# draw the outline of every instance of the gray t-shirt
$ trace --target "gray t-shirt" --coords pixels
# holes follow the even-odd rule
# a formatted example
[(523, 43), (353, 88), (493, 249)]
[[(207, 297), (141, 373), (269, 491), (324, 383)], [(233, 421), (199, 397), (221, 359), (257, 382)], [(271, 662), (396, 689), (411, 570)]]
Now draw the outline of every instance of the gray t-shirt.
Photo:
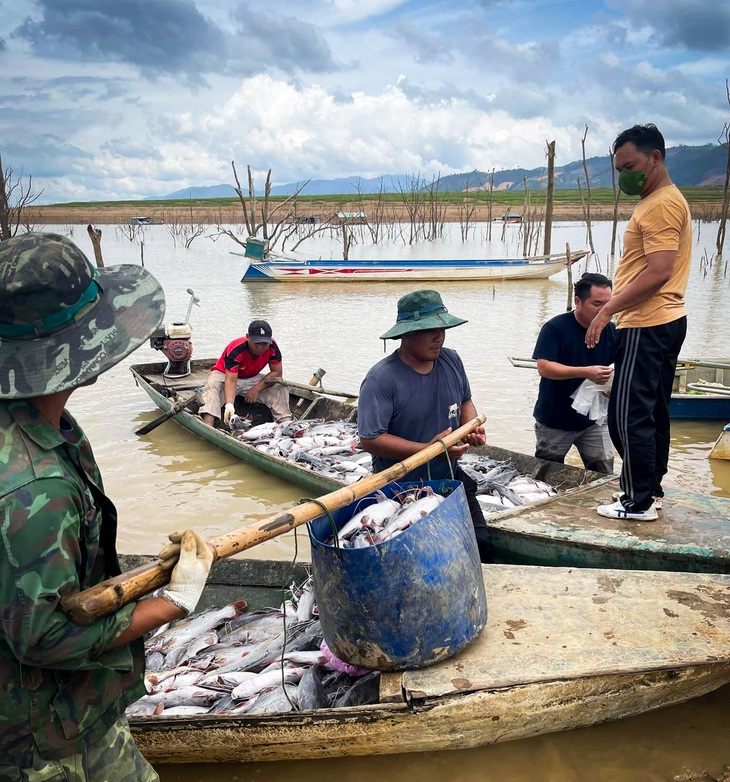
[[(370, 369), (361, 386), (358, 407), (358, 425), (360, 438), (373, 439), (385, 433), (391, 434), (411, 441), (427, 443), (448, 427), (455, 429), (460, 426), (462, 404), (471, 399), (471, 390), (460, 356), (453, 350), (443, 347), (429, 374), (420, 374), (400, 360), (395, 351)], [(430, 461), (430, 474), (433, 479), (450, 478), (448, 462), (441, 457)], [(426, 465), (409, 473), (405, 480), (428, 480), (428, 469)], [(373, 471), (380, 471), (396, 463), (396, 461), (374, 456)]]

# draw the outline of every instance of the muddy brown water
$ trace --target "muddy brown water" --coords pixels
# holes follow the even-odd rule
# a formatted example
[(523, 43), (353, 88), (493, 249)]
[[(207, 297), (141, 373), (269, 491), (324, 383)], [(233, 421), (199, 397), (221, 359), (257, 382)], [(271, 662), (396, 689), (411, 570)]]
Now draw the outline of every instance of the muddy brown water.
[[(394, 323), (397, 298), (415, 287), (437, 287), (451, 312), (470, 321), (447, 333), (446, 345), (459, 351), (469, 374), (476, 407), (487, 415), (486, 433), (491, 444), (530, 453), (534, 447), (532, 411), (537, 389), (536, 372), (512, 367), (507, 356), (530, 356), (542, 322), (566, 309), (567, 273), (539, 281), (407, 284), (241, 284), (244, 259), (229, 253), (239, 249), (228, 239), (197, 238), (188, 249), (174, 242), (168, 225), (154, 225), (137, 232), (130, 241), (128, 232), (106, 227), (102, 241), (106, 263), (139, 263), (144, 242), (144, 262), (165, 287), (168, 304), (167, 321), (181, 320), (188, 308), (190, 287), (200, 299), (191, 316), (195, 358), (216, 357), (228, 341), (243, 334), (251, 318), (268, 319), (283, 352), (284, 376), (306, 382), (317, 367), (325, 367), (329, 386), (356, 392), (367, 370), (385, 354), (379, 336)], [(695, 701), (611, 724), (464, 751), (279, 763), (159, 767), (163, 782), (278, 780), (371, 779), (429, 782), (446, 779), (515, 782), (582, 780), (625, 782), (700, 778), (701, 771), (718, 777), (730, 760), (730, 686)], [(170, 531), (193, 525), (210, 538), (290, 507), (303, 496), (303, 491), (240, 463), (169, 422), (142, 438), (133, 432), (159, 414), (147, 396), (134, 386), (128, 365), (163, 358), (145, 345), (91, 386), (73, 393), (69, 406), (87, 429), (104, 474), (106, 488), (120, 510), (119, 547), (123, 553), (157, 553)], [(730, 276), (724, 263), (703, 264), (711, 255), (717, 224), (696, 225), (694, 262), (687, 298), (689, 326), (683, 357), (727, 357), (730, 353), (730, 320), (727, 316)], [(671, 461), (667, 483), (721, 496), (730, 496), (730, 464), (706, 458), (724, 422), (673, 422)], [(439, 242), (373, 248), (364, 237), (351, 250), (351, 257), (504, 257), (522, 252), (521, 226), (508, 226), (503, 242), (497, 230), (488, 243), (484, 224), (463, 244), (456, 224)], [(290, 533), (248, 551), (248, 557), (309, 559), (305, 535)], [(586, 246), (585, 227), (579, 223), (558, 223), (553, 230), (553, 251)], [(299, 248), (304, 257), (342, 257), (338, 241), (324, 236)], [(597, 222), (593, 229), (601, 271), (609, 271), (610, 224)], [(60, 225), (55, 230), (73, 230), (73, 238), (92, 256), (86, 230)]]

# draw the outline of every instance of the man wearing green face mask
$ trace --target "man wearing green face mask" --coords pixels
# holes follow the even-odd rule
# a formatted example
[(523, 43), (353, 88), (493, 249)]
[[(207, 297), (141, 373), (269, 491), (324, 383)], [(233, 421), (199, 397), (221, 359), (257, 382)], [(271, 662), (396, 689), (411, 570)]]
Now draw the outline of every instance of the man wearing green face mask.
[(614, 496), (616, 503), (597, 507), (599, 515), (629, 521), (652, 521), (657, 519), (663, 496), (662, 480), (667, 471), (670, 436), (669, 404), (678, 355), (686, 334), (687, 326), (684, 299), (690, 269), (692, 240), (691, 217), (686, 200), (671, 181), (665, 165), (665, 141), (655, 125), (634, 125), (618, 135), (613, 145), (615, 167), (619, 172), (619, 187), (625, 194), (641, 196), (624, 234), (624, 251), (615, 273), (613, 297), (596, 315), (586, 333), (586, 346), (594, 347), (613, 315), (617, 315), (617, 350), (608, 421), (612, 441), (623, 460), (620, 483), (621, 491)]

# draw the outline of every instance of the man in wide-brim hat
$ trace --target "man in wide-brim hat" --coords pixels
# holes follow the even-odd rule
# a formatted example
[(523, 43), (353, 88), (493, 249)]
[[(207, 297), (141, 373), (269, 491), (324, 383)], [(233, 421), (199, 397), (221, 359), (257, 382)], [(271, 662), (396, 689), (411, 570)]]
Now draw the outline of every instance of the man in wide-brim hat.
[[(361, 386), (358, 407), (358, 426), (362, 448), (373, 455), (373, 471), (380, 471), (420, 451), (436, 439), (477, 416), (465, 368), (457, 352), (444, 347), (445, 331), (468, 322), (449, 313), (437, 291), (419, 290), (402, 297), (398, 302), (396, 323), (380, 339), (401, 339), (399, 348), (370, 369)], [(408, 474), (403, 480), (410, 481), (450, 478), (453, 470), (455, 479), (464, 484), (482, 562), (491, 561), (487, 526), (476, 496), (476, 485), (458, 466), (456, 460), (472, 446), (483, 445), (486, 441), (483, 427), (478, 427), (465, 438), (464, 444), (449, 447), (449, 460), (442, 455)]]
[(32, 233), (0, 242), (0, 580), (0, 681), (4, 682), (0, 726), (0, 779), (72, 779), (82, 782), (151, 781), (159, 778), (135, 747), (124, 714), (127, 706), (145, 694), (143, 633), (192, 612), (203, 589), (214, 553), (193, 529), (171, 537), (172, 542), (163, 550), (165, 567), (173, 567), (169, 585), (162, 595), (129, 605), (84, 627), (76, 626), (61, 608), (62, 600), (120, 573), (115, 546), (117, 514), (106, 494), (88, 439), (64, 406), (75, 389), (91, 383), (143, 343), (160, 324), (164, 314), (164, 293), (154, 277), (139, 266), (127, 265), (96, 269), (73, 242), (58, 234)]

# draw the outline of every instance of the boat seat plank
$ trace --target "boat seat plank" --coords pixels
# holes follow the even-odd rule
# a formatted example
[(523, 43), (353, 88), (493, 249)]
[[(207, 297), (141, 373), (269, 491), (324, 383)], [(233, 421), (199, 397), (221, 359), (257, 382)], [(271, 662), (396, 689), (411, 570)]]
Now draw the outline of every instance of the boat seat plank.
[(402, 686), (409, 699), (425, 699), (453, 693), (488, 690), (526, 684), (526, 672), (531, 672), (531, 681), (552, 681), (683, 667), (711, 662), (730, 662), (730, 575), (680, 573), (491, 565), (484, 571), (489, 615), (486, 627), (471, 644), (454, 657), (430, 667), (402, 673)]

